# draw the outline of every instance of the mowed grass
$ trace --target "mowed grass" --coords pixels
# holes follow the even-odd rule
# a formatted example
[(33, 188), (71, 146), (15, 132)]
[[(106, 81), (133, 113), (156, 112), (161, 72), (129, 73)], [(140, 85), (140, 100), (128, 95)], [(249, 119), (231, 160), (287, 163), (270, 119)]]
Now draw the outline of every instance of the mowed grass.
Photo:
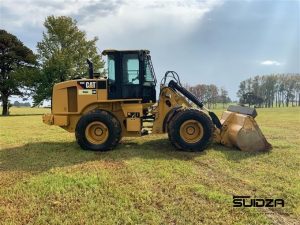
[[(208, 149), (201, 153), (180, 152), (173, 149), (165, 135), (157, 135), (138, 138), (123, 138), (122, 142), (115, 150), (107, 152), (91, 152), (81, 150), (75, 141), (74, 134), (69, 133), (58, 127), (43, 125), (40, 114), (50, 111), (47, 109), (11, 108), (12, 116), (0, 118), (0, 224), (200, 224), (300, 224), (300, 107), (275, 109), (258, 109), (257, 121), (269, 142), (273, 145), (273, 149), (266, 153), (247, 153), (213, 144)], [(232, 208), (232, 195), (248, 195), (259, 198), (284, 198), (286, 207), (270, 208)], [(221, 115), (222, 110), (218, 109), (216, 114)]]

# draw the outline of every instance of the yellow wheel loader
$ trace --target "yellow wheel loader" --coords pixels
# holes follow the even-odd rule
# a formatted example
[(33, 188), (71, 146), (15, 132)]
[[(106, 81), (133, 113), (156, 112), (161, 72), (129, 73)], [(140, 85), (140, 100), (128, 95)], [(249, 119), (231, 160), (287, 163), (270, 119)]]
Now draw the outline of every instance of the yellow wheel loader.
[(159, 98), (156, 103), (156, 79), (150, 56), (150, 50), (128, 50), (124, 51), (110, 50), (105, 50), (102, 54), (108, 57), (108, 77), (101, 77), (93, 71), (93, 64), (88, 59), (89, 69), (89, 79), (70, 80), (56, 84), (53, 88), (51, 114), (43, 115), (43, 122), (50, 125), (56, 125), (70, 132), (75, 132), (76, 140), (82, 149), (100, 151), (104, 151), (112, 149), (119, 143), (122, 137), (139, 137), (145, 135), (167, 133), (171, 144), (177, 148), (186, 151), (202, 151), (213, 141), (229, 147), (236, 147), (243, 151), (263, 151), (271, 148), (255, 121), (256, 109), (238, 106), (231, 106), (223, 114), (221, 120), (212, 112), (208, 110), (200, 100), (182, 86), (178, 74), (173, 71), (167, 71), (160, 84)]

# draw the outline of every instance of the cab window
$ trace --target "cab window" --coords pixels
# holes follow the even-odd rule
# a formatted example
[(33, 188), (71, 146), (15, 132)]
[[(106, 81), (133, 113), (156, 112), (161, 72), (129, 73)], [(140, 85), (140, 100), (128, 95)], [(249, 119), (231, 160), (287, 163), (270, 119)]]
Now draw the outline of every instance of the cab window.
[(115, 81), (115, 61), (114, 56), (110, 56), (112, 55), (108, 56), (108, 78), (110, 83), (114, 83)]
[(154, 77), (151, 70), (150, 63), (149, 64), (148, 60), (143, 61), (145, 62), (145, 68), (144, 83), (145, 86), (149, 86), (154, 85)]
[(125, 55), (124, 55), (122, 60), (123, 72), (123, 83), (126, 84), (139, 84), (139, 59), (137, 54), (127, 54)]

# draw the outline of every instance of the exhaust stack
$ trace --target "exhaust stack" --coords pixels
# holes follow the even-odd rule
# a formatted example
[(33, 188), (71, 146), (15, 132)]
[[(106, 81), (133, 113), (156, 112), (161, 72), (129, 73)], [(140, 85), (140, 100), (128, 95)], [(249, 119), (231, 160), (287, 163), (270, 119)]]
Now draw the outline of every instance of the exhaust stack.
[(89, 68), (89, 79), (93, 79), (94, 77), (94, 70), (92, 60), (91, 62), (88, 58), (87, 61)]

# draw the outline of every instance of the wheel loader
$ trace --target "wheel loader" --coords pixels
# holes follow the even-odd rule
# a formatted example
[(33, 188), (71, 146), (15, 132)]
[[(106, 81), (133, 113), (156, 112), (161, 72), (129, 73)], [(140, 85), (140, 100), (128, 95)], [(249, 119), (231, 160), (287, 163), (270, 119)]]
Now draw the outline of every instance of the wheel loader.
[(203, 103), (181, 84), (178, 74), (173, 71), (167, 71), (160, 84), (159, 98), (157, 102), (156, 87), (157, 82), (149, 50), (105, 50), (101, 53), (107, 57), (107, 77), (100, 77), (98, 73), (94, 73), (92, 61), (87, 60), (89, 67), (89, 78), (65, 81), (54, 85), (53, 89), (51, 107), (51, 114), (43, 115), (43, 122), (49, 125), (56, 125), (70, 132), (75, 132), (76, 139), (81, 148), (86, 150), (103, 151), (113, 149), (120, 141), (122, 137), (138, 137), (146, 135), (167, 133), (171, 143), (175, 148), (186, 151), (202, 151), (213, 141), (229, 147), (234, 147), (244, 151), (263, 151), (271, 148), (254, 119), (257, 114), (255, 109), (241, 106), (230, 106), (223, 114), (220, 120), (215, 114), (205, 107)]

